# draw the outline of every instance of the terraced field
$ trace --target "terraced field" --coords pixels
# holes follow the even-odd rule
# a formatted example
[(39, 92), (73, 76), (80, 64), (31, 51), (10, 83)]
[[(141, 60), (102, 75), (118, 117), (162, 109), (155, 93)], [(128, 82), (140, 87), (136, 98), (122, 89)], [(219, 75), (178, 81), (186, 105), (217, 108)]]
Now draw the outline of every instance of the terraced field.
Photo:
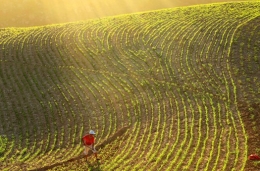
[[(170, 171), (189, 170), (195, 171), (208, 170), (247, 170), (258, 166), (248, 164), (248, 154), (259, 149), (251, 148), (247, 127), (241, 106), (260, 106), (260, 2), (241, 2), (239, 3), (226, 3), (168, 9), (106, 18), (82, 22), (27, 28), (8, 28), (0, 30), (0, 170), (32, 170), (49, 167), (49, 170), (154, 170)], [(93, 160), (89, 165), (82, 158), (71, 162), (67, 161), (82, 154), (81, 137), (90, 129), (97, 131), (97, 145), (100, 151), (101, 163), (97, 166)], [(128, 128), (111, 141), (105, 141), (124, 128)], [(257, 121), (251, 127), (257, 128)]]

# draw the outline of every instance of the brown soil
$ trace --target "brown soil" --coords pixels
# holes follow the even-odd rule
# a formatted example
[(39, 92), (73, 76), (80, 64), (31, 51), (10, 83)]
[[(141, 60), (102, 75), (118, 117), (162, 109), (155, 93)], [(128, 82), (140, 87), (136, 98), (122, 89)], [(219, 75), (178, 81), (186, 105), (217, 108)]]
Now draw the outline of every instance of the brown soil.
[[(252, 154), (256, 154), (260, 155), (260, 132), (259, 134), (260, 126), (260, 104), (248, 104), (241, 102), (237, 104), (239, 105), (238, 106), (242, 117), (246, 132), (248, 136), (248, 143), (247, 141), (248, 147), (248, 155)], [(245, 170), (248, 171), (253, 171), (260, 170), (260, 162), (256, 161), (248, 160), (248, 162), (246, 164)]]
[[(29, 171), (45, 171), (62, 165), (66, 165), (71, 162), (78, 163), (82, 163), (82, 159), (86, 156), (83, 155), (82, 155), (75, 157), (63, 162), (56, 163), (52, 165), (46, 166), (44, 167), (31, 170)], [(114, 134), (107, 139), (103, 141), (103, 142), (96, 146), (96, 149), (99, 150), (103, 148), (107, 145), (111, 143), (115, 140), (120, 137), (127, 131), (130, 126), (126, 126), (124, 127), (119, 130)], [(93, 152), (89, 151), (88, 156), (92, 155), (92, 153)]]

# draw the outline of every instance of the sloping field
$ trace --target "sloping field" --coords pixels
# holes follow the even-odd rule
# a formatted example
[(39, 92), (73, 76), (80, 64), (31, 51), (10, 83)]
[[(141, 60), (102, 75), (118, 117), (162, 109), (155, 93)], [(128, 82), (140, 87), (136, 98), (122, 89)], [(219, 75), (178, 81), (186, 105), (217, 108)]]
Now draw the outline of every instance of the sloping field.
[[(165, 171), (194, 170), (223, 170), (248, 170), (247, 161), (250, 144), (246, 127), (240, 106), (260, 105), (260, 2), (243, 2), (205, 5), (161, 10), (67, 24), (28, 28), (8, 28), (0, 30), (0, 170), (33, 170), (42, 168), (69, 160), (82, 154), (81, 136), (91, 129), (96, 130), (101, 160), (100, 165), (96, 165), (94, 161), (89, 165), (81, 159), (52, 168), (49, 170), (160, 170)], [(126, 129), (116, 138), (110, 139), (122, 129)], [(251, 125), (256, 127), (257, 123)]]

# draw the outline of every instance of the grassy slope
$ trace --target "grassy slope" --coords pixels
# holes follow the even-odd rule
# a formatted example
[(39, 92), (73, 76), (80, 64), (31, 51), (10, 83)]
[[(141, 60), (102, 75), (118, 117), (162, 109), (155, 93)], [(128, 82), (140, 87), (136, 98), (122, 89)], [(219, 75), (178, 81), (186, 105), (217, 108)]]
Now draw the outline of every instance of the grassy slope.
[[(84, 22), (23, 29), (0, 29), (0, 107), (1, 119), (0, 133), (2, 141), (0, 148), (1, 169), (19, 170), (19, 168), (36, 168), (67, 160), (81, 153), (80, 137), (91, 128), (97, 130), (99, 143), (104, 140), (128, 124), (130, 128), (122, 137), (100, 151), (103, 158), (100, 170), (124, 170), (138, 169), (177, 170), (181, 169), (196, 170), (236, 170), (245, 168), (248, 154), (248, 146), (246, 133), (238, 104), (244, 101), (247, 105), (259, 103), (259, 41), (259, 2), (216, 4), (163, 10), (112, 17)], [(85, 166), (79, 160), (76, 164), (63, 166), (59, 169), (76, 167), (83, 170)]]
[[(0, 21), (0, 28), (9, 27), (19, 27), (40, 26), (50, 24), (54, 24), (77, 21), (91, 19), (96, 18), (100, 18), (108, 16), (113, 16), (121, 14), (132, 13), (139, 11), (144, 11), (157, 9), (170, 8), (191, 5), (199, 4), (203, 4), (217, 2), (225, 2), (225, 0), (189, 0), (183, 1), (179, 0), (175, 1), (167, 0), (140, 0), (131, 2), (126, 0), (107, 0), (104, 2), (100, 0), (77, 0), (77, 4), (73, 1), (59, 0), (45, 1), (47, 0), (27, 0), (23, 1), (17, 0), (1, 0)], [(234, 1), (240, 1), (238, 0), (231, 0)]]

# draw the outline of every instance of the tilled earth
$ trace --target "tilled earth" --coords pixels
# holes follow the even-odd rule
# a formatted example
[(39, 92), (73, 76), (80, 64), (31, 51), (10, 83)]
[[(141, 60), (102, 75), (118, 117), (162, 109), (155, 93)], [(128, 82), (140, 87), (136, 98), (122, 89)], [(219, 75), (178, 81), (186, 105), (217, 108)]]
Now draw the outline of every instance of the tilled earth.
[[(256, 154), (260, 155), (260, 137), (259, 139), (260, 132), (259, 134), (260, 127), (259, 122), (260, 124), (260, 104), (248, 104), (240, 102), (238, 106), (241, 113), (242, 118), (244, 123), (245, 129), (248, 136), (248, 156), (251, 154)], [(248, 160), (248, 161), (246, 164), (245, 170), (248, 171), (253, 171), (260, 170), (260, 162)]]

